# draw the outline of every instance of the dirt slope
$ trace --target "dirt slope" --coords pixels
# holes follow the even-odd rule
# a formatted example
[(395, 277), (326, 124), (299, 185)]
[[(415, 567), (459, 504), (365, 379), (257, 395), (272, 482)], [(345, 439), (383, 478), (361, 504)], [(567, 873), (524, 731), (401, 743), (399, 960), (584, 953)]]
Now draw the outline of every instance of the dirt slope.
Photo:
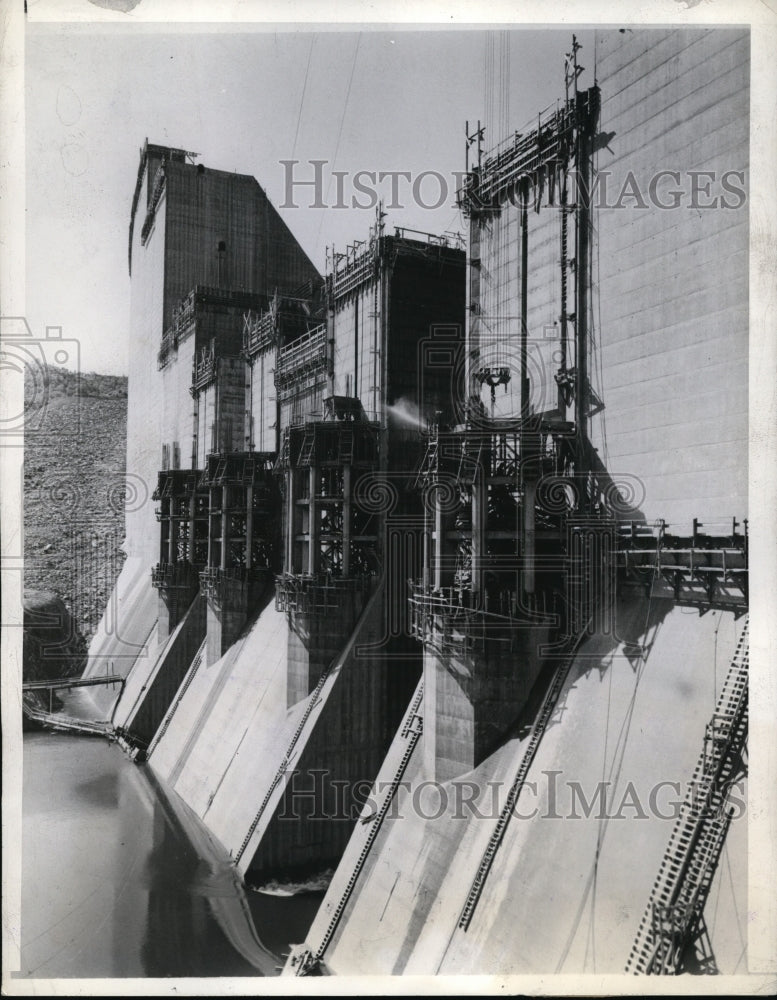
[(24, 533), (25, 590), (52, 591), (62, 598), (87, 644), (99, 621), (125, 558), (119, 547), (123, 541), (126, 437), (127, 377), (73, 372), (49, 366), (41, 385), (40, 372), (25, 379)]

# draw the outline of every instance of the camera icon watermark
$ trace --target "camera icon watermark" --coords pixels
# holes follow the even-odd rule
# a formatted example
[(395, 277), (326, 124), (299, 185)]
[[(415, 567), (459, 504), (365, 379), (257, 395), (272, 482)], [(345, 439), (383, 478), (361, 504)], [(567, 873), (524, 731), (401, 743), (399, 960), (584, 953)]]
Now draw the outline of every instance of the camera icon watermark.
[(81, 432), (80, 396), (77, 391), (73, 393), (66, 421), (52, 422), (50, 411), (51, 387), (58, 369), (66, 368), (76, 373), (76, 385), (80, 371), (80, 345), (77, 339), (63, 337), (61, 326), (47, 326), (43, 337), (34, 336), (25, 317), (0, 317), (0, 376), (3, 382), (3, 405), (0, 414), (0, 447), (19, 447), (33, 435), (76, 436)]

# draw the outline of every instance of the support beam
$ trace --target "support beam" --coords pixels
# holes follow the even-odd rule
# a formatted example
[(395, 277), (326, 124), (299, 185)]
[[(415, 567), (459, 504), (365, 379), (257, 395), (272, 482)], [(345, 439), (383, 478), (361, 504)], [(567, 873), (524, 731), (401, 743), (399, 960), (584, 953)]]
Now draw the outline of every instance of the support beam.
[(342, 531), (342, 575), (347, 578), (350, 574), (351, 517), (351, 465), (346, 465), (343, 470), (343, 499), (342, 516), (343, 520)]
[(528, 189), (525, 185), (522, 191), (521, 224), (520, 302), (521, 328), (520, 351), (520, 383), (521, 418), (524, 422), (528, 418), (529, 402), (528, 355), (528, 211), (527, 207), (528, 195)]
[(294, 542), (296, 531), (295, 505), (296, 501), (295, 489), (296, 483), (295, 469), (289, 468), (286, 477), (286, 510), (287, 524), (284, 569), (287, 574), (295, 572), (294, 561)]
[(312, 465), (309, 469), (309, 497), (308, 508), (309, 512), (308, 525), (308, 561), (307, 572), (311, 575), (316, 575), (318, 564), (318, 539), (319, 533), (318, 529), (316, 496), (318, 476), (318, 469)]
[[(576, 258), (575, 262), (576, 292), (575, 323), (576, 329), (576, 367), (577, 371), (575, 393), (576, 459), (578, 476), (588, 471), (588, 427), (587, 417), (588, 371), (587, 359), (588, 347), (588, 292), (590, 213), (589, 209), (591, 176), (590, 171), (590, 156), (591, 144), (588, 129), (578, 128), (576, 148), (576, 164), (578, 172), (578, 189), (576, 209)], [(581, 491), (581, 502), (586, 508), (588, 501), (586, 491)]]
[(245, 552), (245, 560), (246, 570), (252, 569), (253, 539), (253, 501), (254, 489), (253, 484), (246, 485), (246, 529)]
[(535, 519), (536, 483), (532, 480), (526, 480), (524, 488), (523, 519), (523, 590), (528, 594), (533, 594), (535, 589)]
[(487, 487), (482, 470), (478, 467), (472, 486), (472, 593), (483, 593), (483, 567), (485, 551), (485, 527), (487, 516)]
[(220, 567), (222, 571), (226, 570), (227, 566), (228, 530), (228, 514), (227, 510), (228, 500), (228, 487), (225, 485), (221, 487), (222, 493), (221, 533), (221, 550)]

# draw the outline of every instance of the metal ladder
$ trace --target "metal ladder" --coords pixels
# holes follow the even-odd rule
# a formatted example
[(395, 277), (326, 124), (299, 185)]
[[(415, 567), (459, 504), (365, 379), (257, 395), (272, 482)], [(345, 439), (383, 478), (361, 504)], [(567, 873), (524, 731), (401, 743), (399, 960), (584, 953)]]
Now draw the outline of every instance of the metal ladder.
[(483, 437), (479, 434), (473, 438), (469, 435), (465, 436), (462, 442), (459, 464), (456, 481), (472, 485), (477, 477), (483, 449)]
[[(406, 715), (401, 735), (408, 742), (400, 760), (378, 811), (370, 821), (370, 828), (362, 848), (314, 956), (316, 961), (320, 962), (328, 946), (358, 880), (364, 865), (401, 781), (422, 732), (424, 722), (418, 712), (423, 695), (423, 683), (421, 682), (415, 697)], [(417, 718), (418, 725), (414, 729), (413, 724)]]
[(227, 458), (223, 457), (219, 459), (219, 460), (213, 480), (214, 484), (221, 484), (222, 481), (227, 471), (228, 463)]
[(414, 489), (419, 489), (426, 484), (427, 480), (436, 473), (438, 466), (438, 456), (439, 444), (436, 432), (429, 439), (424, 456), (415, 478), (414, 485)]
[(470, 923), (492, 865), (494, 858), (501, 843), (510, 818), (546, 727), (549, 721), (569, 672), (578, 646), (583, 636), (583, 631), (574, 643), (563, 665), (558, 668), (552, 683), (545, 697), (511, 787), (505, 804), (483, 855), (458, 921), (458, 927), (466, 931)]
[(339, 450), (338, 461), (341, 466), (349, 465), (353, 462), (354, 446), (354, 434), (351, 429), (341, 430), (339, 437)]
[(315, 432), (313, 428), (306, 428), (298, 462), (298, 466), (304, 467), (310, 465), (313, 455), (315, 443)]
[(711, 720), (706, 726), (704, 746), (698, 760), (688, 795), (683, 803), (664, 855), (625, 970), (632, 974), (676, 974), (679, 970), (686, 947), (697, 931), (729, 826), (730, 816), (724, 814), (726, 792), (746, 740), (748, 727), (747, 690), (749, 656), (747, 619)]
[(423, 692), (424, 694), (423, 684), (420, 684), (415, 696), (406, 715), (400, 734), (404, 739), (411, 733), (416, 716), (419, 717), (419, 711), (423, 699)]
[(201, 644), (171, 706), (166, 714), (160, 727), (154, 736), (146, 752), (147, 759), (151, 755), (168, 730), (171, 721), (182, 701), (189, 687), (203, 660), (207, 638)]

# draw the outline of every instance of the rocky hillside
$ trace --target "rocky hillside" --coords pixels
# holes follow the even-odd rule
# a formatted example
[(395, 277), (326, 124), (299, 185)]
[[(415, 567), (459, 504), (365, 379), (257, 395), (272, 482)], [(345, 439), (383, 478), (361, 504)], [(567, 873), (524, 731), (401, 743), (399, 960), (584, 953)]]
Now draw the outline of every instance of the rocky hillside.
[(124, 498), (126, 439), (127, 377), (77, 373), (52, 367), (25, 379), (24, 535), (25, 591), (52, 591), (62, 599), (83, 639), (88, 643), (100, 619), (125, 557), (120, 548), (124, 532)]

